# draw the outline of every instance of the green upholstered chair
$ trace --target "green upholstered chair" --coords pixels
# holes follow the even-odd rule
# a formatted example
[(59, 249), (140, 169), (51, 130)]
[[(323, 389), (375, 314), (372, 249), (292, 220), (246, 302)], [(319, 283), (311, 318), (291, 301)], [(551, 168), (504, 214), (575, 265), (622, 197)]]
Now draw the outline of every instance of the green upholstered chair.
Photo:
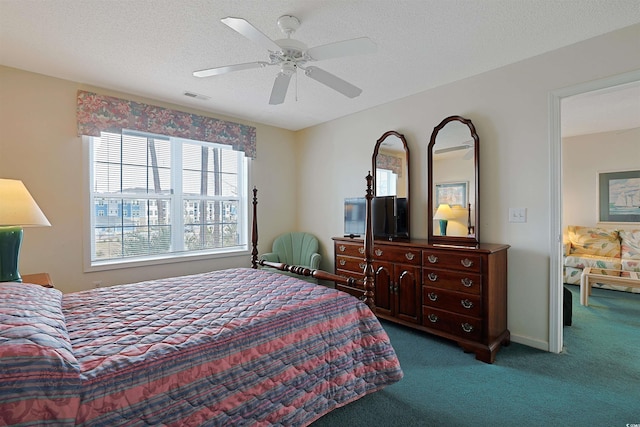
[[(320, 265), (321, 256), (318, 252), (319, 244), (317, 238), (311, 234), (304, 232), (290, 232), (278, 236), (274, 241), (272, 247), (272, 252), (263, 254), (259, 257), (266, 261), (283, 263), (291, 265), (302, 266), (311, 269), (318, 269)], [(317, 283), (317, 280), (311, 277), (300, 276), (287, 272), (280, 272), (282, 273), (301, 278), (313, 283)], [(268, 269), (270, 267), (262, 267)]]

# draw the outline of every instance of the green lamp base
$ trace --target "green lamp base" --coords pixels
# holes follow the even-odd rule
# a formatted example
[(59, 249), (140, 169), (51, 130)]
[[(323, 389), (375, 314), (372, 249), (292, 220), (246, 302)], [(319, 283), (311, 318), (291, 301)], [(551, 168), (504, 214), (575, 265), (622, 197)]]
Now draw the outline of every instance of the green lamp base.
[(446, 236), (446, 232), (447, 228), (448, 220), (444, 219), (440, 219), (439, 221), (440, 229), (440, 235), (442, 236)]
[(10, 226), (6, 227), (0, 227), (0, 282), (21, 282), (22, 279), (18, 270), (20, 248), (23, 236), (23, 229), (19, 226)]

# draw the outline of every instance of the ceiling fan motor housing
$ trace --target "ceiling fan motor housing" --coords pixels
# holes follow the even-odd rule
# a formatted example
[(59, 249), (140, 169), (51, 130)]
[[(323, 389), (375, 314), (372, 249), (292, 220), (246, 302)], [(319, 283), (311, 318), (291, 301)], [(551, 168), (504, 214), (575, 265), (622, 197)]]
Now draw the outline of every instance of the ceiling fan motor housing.
[(291, 75), (295, 73), (296, 71), (296, 63), (292, 61), (286, 61), (281, 64), (281, 72), (285, 74), (286, 75)]
[[(288, 38), (284, 39), (275, 40), (275, 43), (281, 47), (281, 52), (283, 59), (296, 61), (307, 60), (304, 57), (304, 51), (306, 51), (307, 47), (305, 44), (295, 39)], [(276, 54), (275, 56), (277, 59), (278, 57)]]

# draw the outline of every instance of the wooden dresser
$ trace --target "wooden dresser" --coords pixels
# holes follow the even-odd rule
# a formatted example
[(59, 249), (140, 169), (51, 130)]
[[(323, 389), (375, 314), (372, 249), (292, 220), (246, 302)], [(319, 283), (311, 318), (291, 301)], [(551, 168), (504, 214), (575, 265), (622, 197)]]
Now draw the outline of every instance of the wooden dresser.
[[(456, 341), (467, 352), (474, 352), (477, 359), (492, 364), (501, 345), (509, 345), (510, 334), (507, 328), (507, 253), (508, 245), (482, 243), (477, 247), (467, 247), (429, 244), (426, 240), (415, 240), (391, 242), (375, 240), (373, 253), (375, 277), (375, 310), (378, 317)], [(364, 264), (364, 244), (361, 239), (334, 238), (335, 273), (345, 277), (363, 278)], [(358, 297), (362, 296), (364, 289), (336, 284), (337, 288)]]

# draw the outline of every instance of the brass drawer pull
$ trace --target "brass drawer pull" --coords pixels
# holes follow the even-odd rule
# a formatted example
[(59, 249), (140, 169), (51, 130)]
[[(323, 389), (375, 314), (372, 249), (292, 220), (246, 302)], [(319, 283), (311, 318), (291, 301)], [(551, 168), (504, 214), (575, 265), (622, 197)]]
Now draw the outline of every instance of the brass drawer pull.
[(365, 251), (364, 247), (360, 247), (359, 246), (358, 251), (360, 254), (364, 254), (365, 252)]
[(461, 324), (461, 327), (463, 331), (469, 333), (473, 331), (474, 329), (474, 327), (470, 324), (466, 322)]
[(378, 249), (377, 249), (374, 251), (376, 256), (382, 256), (383, 252), (382, 250)]
[(405, 256), (409, 261), (413, 260), (415, 257), (415, 255), (413, 253), (409, 252), (410, 253), (406, 253)]
[(339, 248), (340, 251), (343, 252), (347, 249), (346, 248), (344, 245), (340, 245)]
[(465, 267), (468, 268), (474, 265), (473, 261), (468, 259), (469, 258), (464, 258), (466, 259), (461, 260), (461, 264)]
[(428, 315), (428, 318), (430, 322), (435, 323), (439, 320), (439, 317), (436, 315), (432, 313)]
[(472, 286), (473, 284), (473, 280), (468, 278), (464, 278), (460, 280), (463, 286), (468, 288)]
[(433, 264), (438, 262), (438, 257), (434, 255), (429, 255), (427, 258), (429, 262)]
[(435, 273), (432, 272), (428, 274), (428, 279), (433, 282), (434, 282), (438, 280), (438, 275)]
[(435, 293), (431, 292), (427, 294), (429, 299), (430, 300), (434, 302), (438, 300), (438, 295)]
[(461, 300), (461, 304), (465, 309), (469, 309), (473, 308), (474, 305), (473, 302), (467, 299), (463, 299), (465, 300)]
[(342, 259), (340, 259), (339, 262), (340, 265), (343, 266), (346, 264), (346, 260)]

